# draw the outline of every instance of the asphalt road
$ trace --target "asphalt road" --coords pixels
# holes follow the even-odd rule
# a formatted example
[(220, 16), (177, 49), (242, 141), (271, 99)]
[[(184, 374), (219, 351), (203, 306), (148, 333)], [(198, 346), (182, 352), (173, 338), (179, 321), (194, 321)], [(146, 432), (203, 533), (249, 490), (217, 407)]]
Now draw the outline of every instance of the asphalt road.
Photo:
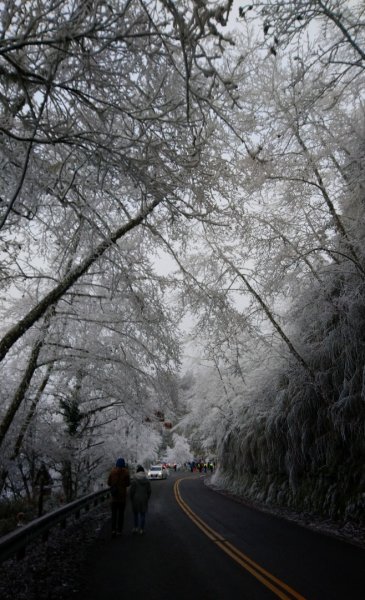
[(144, 537), (132, 534), (132, 516), (130, 504), (126, 508), (125, 530), (121, 538), (110, 539), (110, 522), (105, 525), (98, 544), (90, 551), (83, 579), (85, 583), (83, 591), (72, 600), (145, 600), (265, 600), (270, 598), (320, 600), (365, 600), (365, 552), (361, 549), (333, 538), (314, 532), (282, 519), (247, 507), (208, 488), (199, 474), (177, 474), (166, 480), (152, 482), (152, 492)]

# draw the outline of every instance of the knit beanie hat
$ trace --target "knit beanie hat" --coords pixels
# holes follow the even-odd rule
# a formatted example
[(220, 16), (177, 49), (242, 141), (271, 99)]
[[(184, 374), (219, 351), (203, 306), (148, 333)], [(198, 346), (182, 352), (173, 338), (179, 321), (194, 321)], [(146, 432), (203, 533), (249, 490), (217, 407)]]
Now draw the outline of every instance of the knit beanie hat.
[(118, 458), (116, 462), (116, 467), (122, 468), (125, 467), (125, 462), (124, 458)]

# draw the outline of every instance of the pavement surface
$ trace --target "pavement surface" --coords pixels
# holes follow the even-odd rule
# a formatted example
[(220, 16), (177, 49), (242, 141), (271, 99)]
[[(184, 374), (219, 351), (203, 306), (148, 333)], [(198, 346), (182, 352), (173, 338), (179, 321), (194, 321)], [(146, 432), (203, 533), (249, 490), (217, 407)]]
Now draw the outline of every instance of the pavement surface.
[(103, 527), (98, 542), (90, 549), (82, 575), (81, 590), (71, 600), (121, 600), (129, 597), (136, 600), (232, 600), (237, 598), (249, 600), (262, 600), (278, 597), (284, 600), (363, 600), (365, 596), (364, 549), (304, 528), (280, 518), (248, 507), (214, 491), (204, 484), (204, 476), (174, 473), (166, 480), (151, 482), (152, 492), (146, 524), (146, 532), (144, 536), (132, 534), (133, 525), (131, 507), (127, 505), (123, 536), (111, 540), (110, 520)]

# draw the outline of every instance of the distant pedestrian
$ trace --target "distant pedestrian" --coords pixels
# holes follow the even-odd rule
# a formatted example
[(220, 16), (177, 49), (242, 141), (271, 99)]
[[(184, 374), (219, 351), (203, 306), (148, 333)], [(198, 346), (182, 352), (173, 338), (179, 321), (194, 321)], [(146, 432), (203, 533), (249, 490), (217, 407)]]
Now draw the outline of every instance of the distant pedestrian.
[(111, 494), (112, 531), (112, 537), (122, 534), (124, 519), (124, 515), (126, 503), (127, 488), (130, 484), (130, 480), (129, 471), (125, 464), (125, 460), (122, 458), (118, 458), (115, 466), (111, 471), (108, 477), (107, 483), (110, 488)]
[(141, 465), (138, 465), (136, 473), (132, 480), (130, 490), (130, 495), (134, 517), (134, 526), (133, 533), (144, 534), (146, 513), (147, 512), (149, 499), (151, 495), (151, 486), (150, 482), (147, 478), (144, 469)]
[(44, 462), (42, 462), (41, 466), (36, 475), (34, 484), (37, 491), (38, 497), (38, 517), (41, 517), (43, 513), (44, 501), (44, 497), (50, 496), (51, 492), (51, 488), (53, 484), (53, 481), (46, 466)]

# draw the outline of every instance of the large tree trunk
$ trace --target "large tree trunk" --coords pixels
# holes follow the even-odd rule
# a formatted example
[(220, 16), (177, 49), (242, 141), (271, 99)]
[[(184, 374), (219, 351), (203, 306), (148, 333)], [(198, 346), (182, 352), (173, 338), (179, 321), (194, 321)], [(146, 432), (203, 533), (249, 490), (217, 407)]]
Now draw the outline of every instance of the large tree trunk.
[(86, 273), (90, 266), (96, 262), (100, 256), (127, 233), (142, 223), (146, 218), (163, 200), (163, 198), (157, 198), (147, 207), (141, 210), (137, 216), (119, 228), (107, 239), (100, 243), (94, 251), (76, 267), (70, 271), (56, 287), (50, 292), (20, 321), (12, 328), (8, 332), (0, 342), (0, 363), (11, 348), (22, 336), (27, 331), (42, 317), (50, 306), (58, 301), (79, 278)]
[(44, 342), (49, 326), (55, 311), (55, 307), (51, 306), (47, 311), (42, 329), (37, 341), (34, 345), (31, 352), (27, 367), (25, 371), (22, 379), (0, 425), (0, 448), (8, 431), (29, 387), (33, 375), (37, 367), (37, 363), (40, 352), (44, 344)]
[[(27, 416), (21, 427), (20, 431), (17, 437), (11, 457), (11, 460), (15, 461), (18, 457), (20, 453), (25, 435), (35, 413), (38, 403), (49, 380), (51, 372), (53, 368), (53, 364), (48, 366), (47, 372), (34, 398), (28, 411)], [(2, 493), (8, 473), (8, 469), (3, 467), (0, 473), (0, 494)], [(25, 476), (21, 468), (20, 468), (27, 496), (30, 500), (30, 494)]]
[(44, 341), (44, 336), (43, 334), (33, 347), (31, 353), (29, 361), (26, 370), (10, 405), (7, 410), (3, 419), (0, 425), (0, 448), (8, 431), (12, 423), (16, 413), (20, 406), (29, 387), (33, 375), (37, 367), (37, 360)]

